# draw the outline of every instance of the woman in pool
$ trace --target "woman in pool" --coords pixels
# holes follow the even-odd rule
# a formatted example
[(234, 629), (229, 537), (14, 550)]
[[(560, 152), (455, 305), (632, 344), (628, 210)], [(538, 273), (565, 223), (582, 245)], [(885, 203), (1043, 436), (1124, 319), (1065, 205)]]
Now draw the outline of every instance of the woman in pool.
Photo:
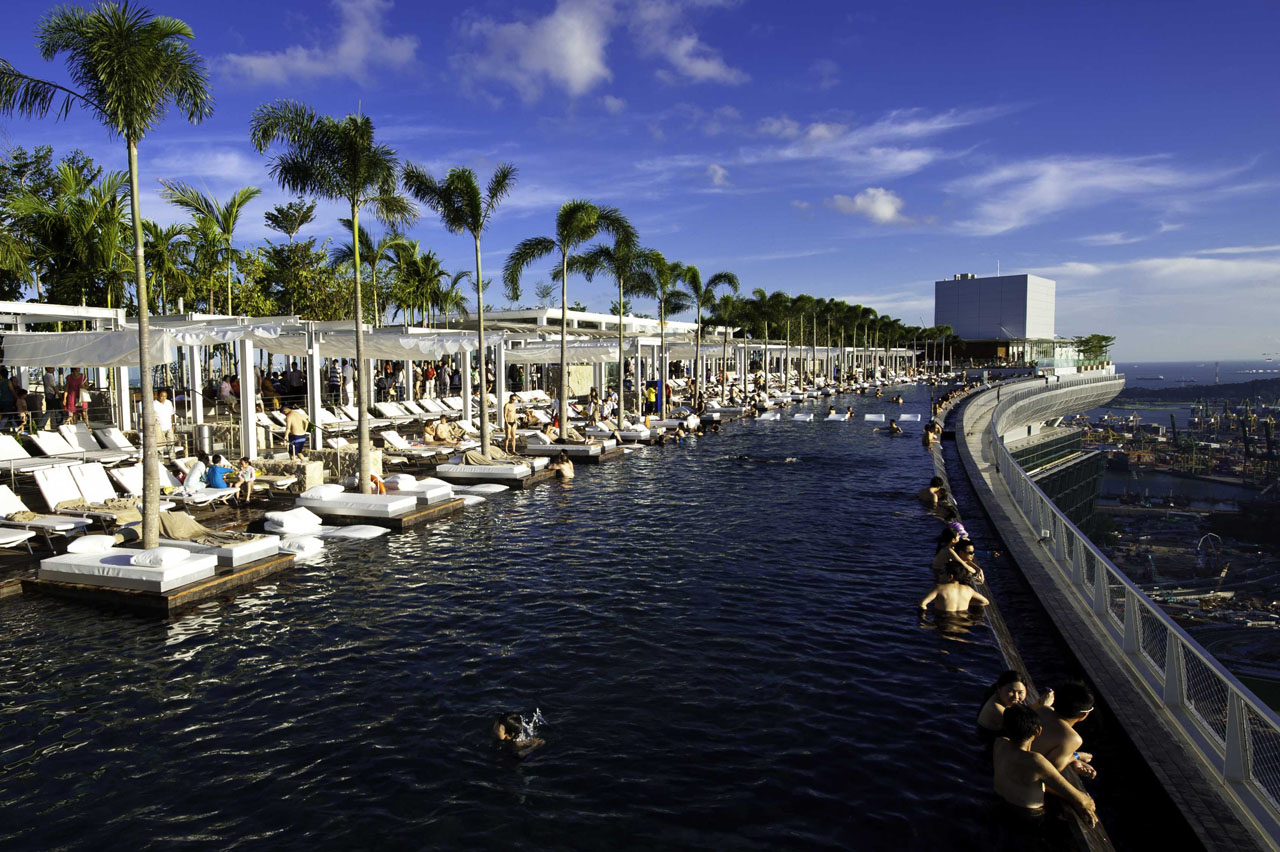
[[(1009, 670), (1001, 674), (985, 694), (983, 705), (978, 716), (978, 725), (980, 729), (992, 733), (998, 733), (1002, 727), (1004, 711), (1010, 706), (1026, 704), (1027, 692), (1026, 679), (1020, 672)], [(1053, 691), (1047, 688), (1039, 702), (1031, 707), (1053, 707)]]
[(545, 740), (534, 737), (525, 737), (523, 733), (523, 724), (519, 714), (512, 712), (498, 714), (493, 724), (492, 730), (495, 738), (502, 747), (515, 757), (522, 759), (526, 757), (538, 748), (545, 744)]

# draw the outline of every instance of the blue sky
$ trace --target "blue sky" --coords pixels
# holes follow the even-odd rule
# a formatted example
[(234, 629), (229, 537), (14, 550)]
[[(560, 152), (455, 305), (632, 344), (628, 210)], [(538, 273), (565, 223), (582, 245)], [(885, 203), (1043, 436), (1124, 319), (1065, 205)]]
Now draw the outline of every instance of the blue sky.
[[(1102, 332), (1117, 335), (1116, 357), (1127, 359), (1255, 358), (1280, 349), (1280, 165), (1278, 157), (1280, 73), (1274, 46), (1280, 7), (1270, 2), (979, 3), (929, 2), (869, 3), (743, 0), (542, 0), (465, 4), (372, 0), (156, 2), (152, 10), (186, 19), (209, 66), (217, 110), (198, 128), (172, 117), (143, 142), (144, 215), (164, 221), (181, 218), (157, 196), (158, 178), (186, 180), (218, 196), (250, 183), (266, 190), (245, 215), (244, 240), (269, 237), (260, 214), (287, 196), (271, 183), (264, 160), (246, 142), (250, 113), (260, 103), (287, 96), (336, 115), (363, 109), (402, 157), (441, 173), (456, 164), (486, 172), (504, 160), (520, 168), (518, 190), (500, 210), (484, 243), (487, 278), (517, 239), (550, 232), (557, 206), (573, 196), (618, 206), (638, 226), (644, 243), (709, 272), (732, 269), (745, 286), (842, 297), (919, 324), (932, 324), (932, 281), (958, 272), (1033, 271), (1058, 281), (1058, 334)], [(61, 124), (8, 119), (0, 123), (0, 142), (82, 148), (113, 168), (125, 168), (124, 149), (83, 115)], [(48, 4), (9, 0), (0, 54), (22, 70), (65, 80), (63, 66), (38, 59), (32, 35)], [(470, 266), (470, 244), (426, 216), (411, 230), (452, 269)], [(606, 284), (575, 281), (569, 297), (604, 310), (611, 301)], [(310, 234), (339, 237), (338, 207), (328, 205)], [(525, 303), (542, 273), (526, 279)]]

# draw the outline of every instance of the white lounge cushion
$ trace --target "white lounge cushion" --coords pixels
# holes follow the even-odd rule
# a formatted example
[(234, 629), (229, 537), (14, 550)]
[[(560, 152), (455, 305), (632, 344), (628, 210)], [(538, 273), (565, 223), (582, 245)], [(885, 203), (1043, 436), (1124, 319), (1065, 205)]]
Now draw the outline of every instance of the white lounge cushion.
[(442, 477), (466, 479), (503, 479), (516, 480), (526, 478), (532, 474), (531, 466), (524, 464), (485, 465), (465, 465), (452, 463), (437, 466), (435, 473)]
[(325, 538), (366, 540), (379, 537), (388, 533), (388, 529), (372, 525), (359, 525), (335, 526), (323, 527), (319, 535)]
[(322, 539), (314, 535), (288, 535), (281, 538), (279, 542), (279, 548), (281, 552), (291, 553), (298, 556), (311, 556), (322, 551), (324, 547)]
[(197, 542), (159, 539), (162, 546), (180, 548), (190, 553), (215, 556), (220, 566), (239, 567), (275, 555), (278, 551), (279, 537), (274, 535), (261, 535), (246, 541), (217, 546), (201, 544)]
[(540, 432), (534, 432), (534, 433), (526, 435), (526, 441), (528, 444), (549, 445), (554, 442), (551, 438)]
[(112, 549), (116, 544), (114, 536), (108, 535), (84, 535), (70, 541), (67, 547), (67, 553), (88, 554), (105, 552)]
[(408, 474), (394, 474), (384, 478), (384, 482), (389, 490), (411, 490), (419, 483), (415, 476)]
[(461, 498), (465, 507), (471, 507), (482, 504), (486, 502), (486, 498), (476, 495), (463, 495)]
[(163, 546), (158, 546), (137, 553), (133, 556), (131, 561), (133, 565), (145, 567), (167, 568), (176, 566), (188, 561), (192, 554), (182, 548)]
[(281, 531), (287, 533), (309, 533), (319, 529), (322, 524), (322, 519), (304, 507), (300, 507), (285, 511), (274, 511), (265, 513), (265, 520), (274, 526), (276, 531)]
[(306, 491), (300, 496), (307, 499), (324, 500), (343, 494), (346, 491), (342, 485), (335, 483), (314, 486)]
[(467, 496), (490, 495), (499, 493), (510, 490), (509, 486), (496, 483), (480, 483), (473, 485), (453, 485), (452, 487), (455, 495)]

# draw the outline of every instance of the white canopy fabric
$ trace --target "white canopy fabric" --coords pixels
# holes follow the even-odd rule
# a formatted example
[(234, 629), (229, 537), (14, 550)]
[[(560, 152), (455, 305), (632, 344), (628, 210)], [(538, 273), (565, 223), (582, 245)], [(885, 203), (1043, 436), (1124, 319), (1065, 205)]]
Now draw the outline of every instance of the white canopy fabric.
[(174, 345), (191, 346), (203, 346), (228, 344), (250, 336), (257, 345), (268, 345), (284, 333), (281, 325), (250, 325), (240, 326), (205, 328), (168, 329), (164, 332), (169, 334)]
[[(570, 342), (567, 346), (566, 356), (570, 364), (587, 364), (616, 362), (618, 354), (617, 345), (604, 342)], [(560, 342), (546, 342), (528, 345), (507, 350), (504, 356), (507, 363), (521, 363), (554, 364), (560, 362)]]
[[(0, 338), (3, 363), (27, 366), (54, 367), (124, 367), (138, 365), (138, 338), (136, 328), (117, 331), (92, 331), (76, 332), (9, 334)], [(171, 338), (164, 332), (156, 330), (151, 334), (149, 342), (153, 363), (161, 364), (170, 360)]]

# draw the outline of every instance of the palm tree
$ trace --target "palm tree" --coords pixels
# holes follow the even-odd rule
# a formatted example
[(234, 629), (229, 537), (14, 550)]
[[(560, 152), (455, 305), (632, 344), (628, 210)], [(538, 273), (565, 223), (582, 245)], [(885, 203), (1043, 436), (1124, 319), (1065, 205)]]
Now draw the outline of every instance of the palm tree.
[(712, 307), (716, 299), (716, 289), (724, 285), (736, 295), (739, 291), (739, 283), (735, 274), (727, 271), (718, 272), (703, 282), (700, 272), (696, 266), (689, 265), (684, 267), (682, 279), (685, 284), (693, 308), (696, 314), (696, 328), (694, 368), (696, 377), (696, 393), (702, 393), (701, 364), (700, 360), (703, 322), (703, 311)]
[[(148, 10), (126, 2), (98, 4), (92, 11), (64, 6), (49, 13), (40, 23), (38, 41), (43, 59), (50, 60), (66, 52), (71, 78), (78, 90), (21, 74), (8, 62), (0, 59), (0, 114), (44, 117), (58, 100), (57, 118), (66, 117), (74, 106), (86, 107), (114, 135), (124, 138), (128, 153), (135, 278), (137, 283), (140, 390), (144, 402), (152, 399), (152, 366), (149, 341), (148, 299), (137, 161), (137, 144), (173, 105), (195, 125), (213, 112), (202, 60), (188, 42), (195, 37), (189, 26), (175, 18), (152, 16)], [(155, 419), (150, 406), (144, 404), (142, 421), (144, 482), (142, 546), (156, 547), (159, 530), (159, 468), (156, 453)]]
[(644, 289), (639, 280), (644, 256), (648, 249), (640, 249), (622, 240), (616, 240), (612, 246), (599, 245), (584, 254), (570, 259), (570, 271), (580, 273), (590, 282), (596, 274), (607, 272), (613, 276), (618, 286), (618, 300), (615, 305), (618, 318), (618, 352), (619, 422), (625, 419), (625, 392), (623, 385), (625, 355), (624, 350), (625, 343), (623, 322), (624, 312), (628, 305), (625, 295), (636, 295), (638, 287)]
[[(381, 327), (382, 313), (379, 309), (378, 288), (378, 268), (384, 261), (391, 262), (398, 248), (408, 245), (406, 238), (401, 234), (393, 230), (385, 234), (375, 242), (370, 231), (362, 225), (358, 229), (360, 244), (359, 258), (368, 267), (370, 274), (369, 288), (372, 296), (373, 327)], [(338, 266), (356, 262), (356, 254), (352, 242), (342, 244), (330, 252), (331, 265)], [(344, 229), (355, 231), (349, 218), (343, 217), (338, 219)]]
[(468, 168), (452, 168), (441, 182), (422, 169), (408, 163), (403, 173), (407, 191), (439, 215), (447, 230), (455, 234), (466, 232), (473, 237), (475, 257), (475, 272), (473, 280), (477, 283), (477, 340), (479, 353), (481, 442), (482, 450), (487, 456), (490, 446), (490, 429), (488, 405), (487, 368), (484, 334), (483, 282), (481, 260), (481, 238), (498, 204), (510, 193), (516, 182), (517, 168), (505, 162), (496, 168), (483, 194), (479, 188), (475, 173)]
[(721, 384), (721, 404), (728, 406), (727, 381), (729, 326), (739, 323), (739, 314), (742, 313), (743, 303), (739, 301), (733, 293), (726, 292), (721, 294), (714, 304), (714, 315), (708, 320), (722, 326), (723, 334)]
[(182, 284), (186, 274), (184, 262), (191, 248), (189, 229), (185, 225), (175, 224), (163, 227), (150, 219), (143, 222), (146, 239), (147, 258), (152, 271), (152, 279), (159, 287), (160, 295), (157, 312), (164, 316), (168, 309), (167, 291), (169, 283)]
[(405, 241), (395, 249), (393, 272), (395, 281), (389, 297), (404, 315), (404, 325), (406, 330), (411, 322), (414, 310), (420, 310), (424, 327), (430, 310), (438, 302), (441, 282), (448, 274), (441, 266), (438, 258), (432, 251), (422, 252), (419, 241)]
[(637, 295), (655, 299), (659, 307), (660, 339), (660, 378), (665, 386), (669, 379), (668, 359), (665, 340), (665, 327), (667, 314), (680, 314), (693, 306), (690, 297), (682, 288), (685, 266), (677, 261), (667, 261), (661, 253), (655, 250), (649, 250), (640, 257), (640, 270), (635, 283)]
[(271, 173), (284, 189), (300, 194), (345, 201), (349, 207), (352, 230), (354, 281), (353, 292), (355, 343), (357, 365), (359, 478), (361, 493), (369, 493), (371, 486), (371, 467), (368, 411), (365, 402), (370, 379), (364, 355), (363, 316), (359, 232), (359, 211), (367, 208), (388, 227), (405, 226), (416, 217), (412, 204), (398, 192), (398, 162), (393, 148), (375, 142), (373, 123), (369, 117), (357, 114), (340, 119), (317, 115), (313, 109), (294, 101), (279, 101), (256, 108), (251, 121), (250, 139), (260, 154), (279, 143), (284, 149), (272, 159)]
[(520, 242), (511, 252), (504, 267), (504, 281), (510, 286), (517, 285), (524, 270), (538, 260), (559, 251), (560, 255), (561, 305), (561, 369), (559, 398), (561, 440), (567, 439), (569, 423), (567, 329), (569, 258), (577, 247), (590, 241), (603, 231), (619, 242), (633, 246), (637, 240), (635, 231), (628, 220), (616, 209), (611, 207), (598, 207), (587, 200), (571, 200), (562, 206), (557, 216), (555, 237), (531, 237)]
[(277, 205), (263, 216), (268, 227), (286, 235), (291, 246), (302, 228), (314, 221), (316, 203), (301, 199), (284, 205)]
[(462, 281), (471, 279), (471, 272), (465, 270), (454, 273), (451, 277), (448, 286), (442, 286), (438, 292), (436, 305), (440, 315), (444, 318), (446, 331), (448, 329), (449, 315), (456, 313), (461, 323), (470, 319), (466, 296), (461, 285)]
[(261, 189), (251, 186), (238, 189), (225, 203), (221, 203), (211, 196), (200, 192), (186, 183), (162, 180), (162, 197), (176, 206), (190, 213), (197, 220), (204, 219), (214, 224), (224, 240), (224, 257), (226, 265), (227, 303), (227, 315), (234, 315), (232, 300), (232, 267), (236, 254), (232, 244), (236, 228), (242, 211), (247, 204), (261, 194)]

